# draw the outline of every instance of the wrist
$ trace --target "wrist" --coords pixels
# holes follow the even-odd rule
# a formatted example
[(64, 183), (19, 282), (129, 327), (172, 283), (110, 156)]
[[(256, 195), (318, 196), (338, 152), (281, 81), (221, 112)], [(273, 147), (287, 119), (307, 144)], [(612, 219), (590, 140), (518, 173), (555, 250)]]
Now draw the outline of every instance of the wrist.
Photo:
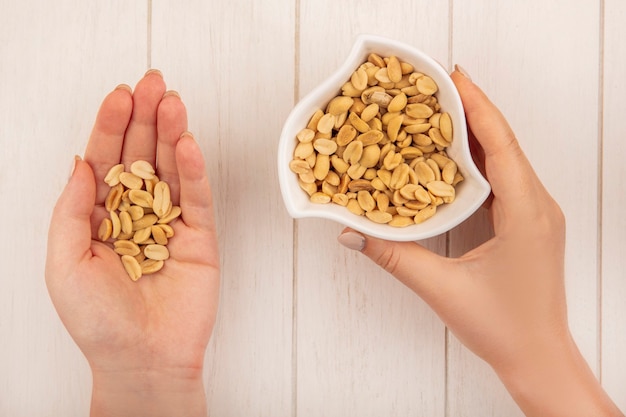
[(93, 388), (91, 406), (91, 417), (108, 416), (122, 417), (129, 416), (137, 417), (146, 416), (156, 417), (163, 416), (173, 417), (177, 416), (194, 417), (207, 416), (206, 399), (201, 368), (188, 368), (184, 369), (137, 369), (121, 371), (93, 371)]
[(530, 347), (511, 363), (495, 366), (494, 369), (516, 402), (527, 417), (540, 416), (544, 417), (561, 416), (575, 417), (600, 416), (623, 416), (607, 395), (578, 349), (572, 338), (568, 335), (563, 341)]

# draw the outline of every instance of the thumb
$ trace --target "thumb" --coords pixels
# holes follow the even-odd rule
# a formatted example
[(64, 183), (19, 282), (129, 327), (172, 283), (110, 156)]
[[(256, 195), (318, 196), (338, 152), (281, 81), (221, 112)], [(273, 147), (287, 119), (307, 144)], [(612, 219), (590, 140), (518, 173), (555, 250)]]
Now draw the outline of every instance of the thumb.
[(448, 270), (452, 265), (449, 259), (434, 253), (415, 242), (400, 242), (388, 241), (364, 235), (350, 229), (345, 229), (338, 239), (341, 244), (353, 250), (358, 250), (415, 292), (429, 304), (441, 293), (444, 280), (450, 275)]
[(83, 161), (77, 156), (75, 160), (74, 170), (54, 209), (51, 219), (48, 236), (48, 250), (46, 270), (46, 275), (57, 275), (66, 276), (69, 272), (85, 255), (90, 250), (91, 242), (91, 224), (90, 220), (95, 204), (96, 186), (93, 171), (87, 162)]

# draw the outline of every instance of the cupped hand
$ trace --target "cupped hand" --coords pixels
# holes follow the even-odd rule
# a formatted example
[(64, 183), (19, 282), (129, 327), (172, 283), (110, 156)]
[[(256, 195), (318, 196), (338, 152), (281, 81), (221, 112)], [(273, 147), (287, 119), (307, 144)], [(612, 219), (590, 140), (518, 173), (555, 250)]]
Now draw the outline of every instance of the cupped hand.
[(501, 113), (469, 78), (456, 71), (451, 76), (461, 96), (472, 136), (475, 159), (482, 163), (493, 192), (489, 208), (495, 235), (485, 243), (457, 258), (449, 258), (433, 253), (415, 242), (390, 242), (362, 235), (348, 229), (339, 237), (340, 242), (359, 250), (418, 294), (436, 313), (462, 343), (492, 366), (527, 415), (547, 416), (558, 415), (622, 415), (618, 414), (598, 414), (599, 410), (616, 412), (581, 356), (570, 334), (567, 316), (564, 277), (565, 221), (559, 206), (543, 186), (523, 152), (516, 137)]
[[(98, 113), (83, 160), (77, 159), (74, 170), (54, 209), (49, 230), (46, 281), (51, 298), (63, 323), (86, 357), (94, 375), (94, 392), (100, 385), (134, 383), (137, 390), (171, 381), (197, 381), (201, 379), (204, 356), (214, 323), (218, 304), (219, 280), (219, 259), (210, 188), (201, 151), (187, 128), (186, 109), (177, 93), (167, 91), (160, 71), (149, 71), (138, 83), (133, 94), (128, 86), (121, 85), (105, 98)], [(170, 257), (160, 271), (133, 281), (129, 278), (111, 244), (97, 240), (97, 227), (107, 214), (103, 203), (110, 187), (103, 180), (110, 167), (121, 162), (128, 169), (134, 160), (145, 160), (152, 163), (159, 178), (170, 185), (173, 204), (181, 206), (182, 215), (171, 223), (175, 233), (168, 243)]]

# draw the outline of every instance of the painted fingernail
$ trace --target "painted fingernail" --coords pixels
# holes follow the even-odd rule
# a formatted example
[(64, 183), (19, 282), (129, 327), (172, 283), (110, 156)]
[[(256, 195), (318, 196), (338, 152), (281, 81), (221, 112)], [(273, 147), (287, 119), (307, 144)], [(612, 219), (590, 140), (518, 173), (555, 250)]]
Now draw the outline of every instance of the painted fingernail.
[(163, 78), (163, 75), (161, 71), (157, 69), (150, 69), (144, 74), (144, 78), (145, 77), (151, 74), (156, 74)]
[(132, 93), (132, 88), (126, 84), (120, 84), (114, 89), (117, 90), (125, 90), (129, 92), (130, 93)]
[(75, 155), (73, 160), (72, 161), (70, 172), (68, 178), (68, 180), (72, 177), (75, 171), (77, 163), (83, 159), (78, 155)]
[(464, 68), (457, 64), (455, 64), (455, 70), (470, 80), (472, 80), (471, 77)]
[(348, 231), (341, 234), (338, 238), (339, 243), (349, 249), (354, 250), (361, 251), (365, 246), (365, 237), (361, 234), (357, 232), (352, 231)]
[(170, 96), (174, 96), (180, 99), (181, 97), (179, 93), (177, 91), (173, 90), (169, 90), (164, 93), (163, 98)]

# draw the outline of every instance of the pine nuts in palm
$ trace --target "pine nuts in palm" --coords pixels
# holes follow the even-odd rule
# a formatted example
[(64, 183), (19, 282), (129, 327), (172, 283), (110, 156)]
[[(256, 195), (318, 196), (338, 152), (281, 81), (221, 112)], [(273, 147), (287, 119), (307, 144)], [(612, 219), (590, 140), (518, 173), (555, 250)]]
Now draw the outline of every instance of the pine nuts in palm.
[(322, 204), (333, 203), (344, 207), (355, 215), (367, 216), (371, 221), (397, 227), (403, 227), (422, 222), (435, 215), (437, 206), (452, 203), (455, 197), (455, 186), (464, 179), (456, 164), (446, 151), (454, 139), (451, 116), (443, 110), (437, 99), (438, 86), (434, 79), (395, 56), (384, 57), (372, 52), (342, 86), (341, 93), (330, 100), (325, 108), (316, 110), (305, 127), (296, 135), (297, 143), (289, 168), (297, 175), (300, 186), (309, 196), (310, 201)]
[(135, 256), (139, 254), (141, 250), (137, 244), (132, 241), (128, 240), (118, 240), (114, 242), (114, 251), (120, 255), (126, 255)]
[[(124, 171), (124, 164), (116, 164), (107, 173), (104, 180), (111, 188), (105, 200), (105, 208), (109, 215), (103, 219), (97, 232), (99, 240), (105, 242), (113, 238), (113, 249), (121, 258), (123, 267), (134, 282), (144, 275), (152, 274), (162, 269), (165, 261), (169, 258), (168, 242), (174, 235), (174, 230), (169, 223), (181, 215), (181, 208), (172, 204), (169, 185), (157, 177), (151, 163), (139, 159), (131, 164), (130, 172)], [(312, 142), (315, 132), (311, 130), (300, 135), (304, 141)], [(306, 161), (300, 161), (306, 165), (306, 170), (311, 170)]]

